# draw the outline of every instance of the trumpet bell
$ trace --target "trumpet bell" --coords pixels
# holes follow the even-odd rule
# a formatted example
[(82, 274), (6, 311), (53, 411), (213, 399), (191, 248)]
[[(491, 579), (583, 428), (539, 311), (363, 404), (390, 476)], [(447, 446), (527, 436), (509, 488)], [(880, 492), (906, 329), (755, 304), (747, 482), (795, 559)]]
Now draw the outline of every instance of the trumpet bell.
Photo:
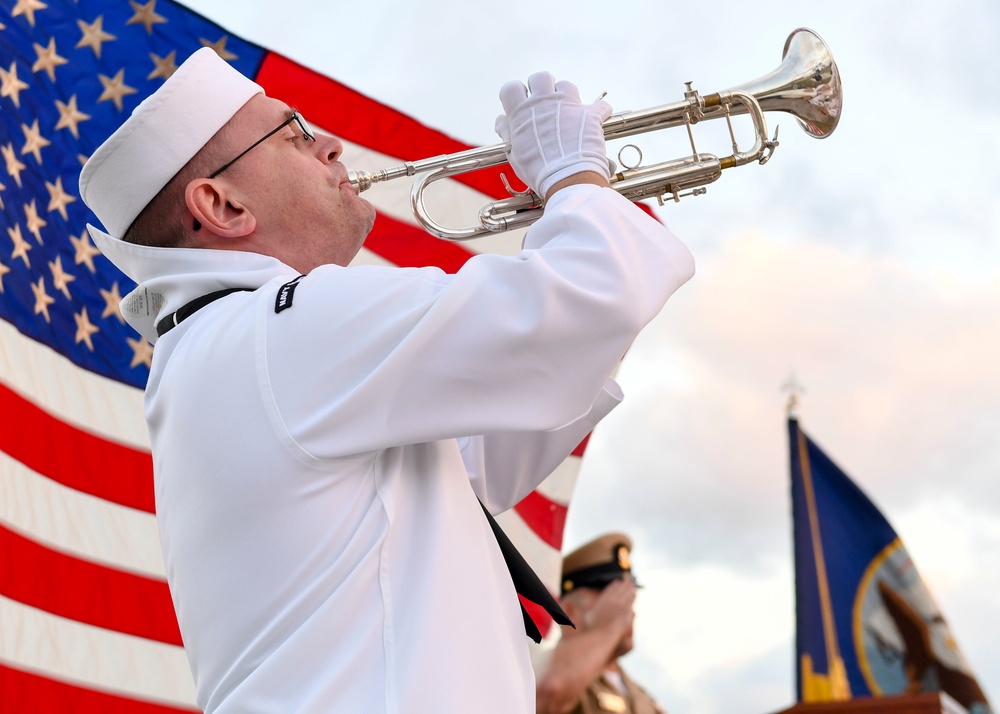
[(818, 34), (807, 28), (799, 28), (792, 32), (785, 42), (781, 64), (770, 73), (750, 82), (732, 88), (727, 91), (741, 91), (754, 96), (763, 111), (784, 111), (795, 116), (803, 130), (815, 138), (825, 138), (834, 132), (841, 116), (843, 97), (840, 74), (830, 49)]

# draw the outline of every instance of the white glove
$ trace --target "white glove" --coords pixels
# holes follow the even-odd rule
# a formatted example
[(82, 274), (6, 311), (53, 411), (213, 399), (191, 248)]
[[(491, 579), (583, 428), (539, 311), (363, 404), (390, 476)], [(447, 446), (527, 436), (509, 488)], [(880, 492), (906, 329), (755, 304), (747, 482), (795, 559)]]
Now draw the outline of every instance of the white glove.
[(508, 159), (518, 177), (540, 196), (545, 197), (551, 187), (559, 181), (581, 171), (593, 171), (610, 178), (602, 124), (612, 113), (611, 105), (601, 99), (590, 105), (582, 105), (577, 87), (568, 81), (555, 82), (552, 73), (542, 72), (529, 76), (527, 88), (520, 82), (507, 82), (499, 92), (505, 114), (498, 117), (495, 128), (502, 140), (512, 144)]

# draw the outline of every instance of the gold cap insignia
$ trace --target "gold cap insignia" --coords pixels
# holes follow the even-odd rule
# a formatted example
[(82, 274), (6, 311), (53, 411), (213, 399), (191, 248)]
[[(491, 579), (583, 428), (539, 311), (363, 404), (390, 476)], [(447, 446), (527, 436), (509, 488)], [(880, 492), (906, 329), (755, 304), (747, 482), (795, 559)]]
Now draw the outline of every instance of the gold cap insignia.
[(630, 560), (630, 553), (628, 548), (623, 543), (617, 547), (617, 556), (619, 567), (624, 571), (631, 571)]

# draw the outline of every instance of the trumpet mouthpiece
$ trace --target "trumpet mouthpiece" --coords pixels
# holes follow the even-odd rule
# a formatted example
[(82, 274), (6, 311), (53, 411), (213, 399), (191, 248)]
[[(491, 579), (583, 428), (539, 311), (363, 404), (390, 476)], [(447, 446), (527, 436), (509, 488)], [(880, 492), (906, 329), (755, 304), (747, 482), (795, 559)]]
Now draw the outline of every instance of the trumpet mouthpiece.
[(373, 175), (365, 171), (356, 171), (350, 170), (348, 173), (348, 180), (360, 193), (370, 188), (375, 182)]

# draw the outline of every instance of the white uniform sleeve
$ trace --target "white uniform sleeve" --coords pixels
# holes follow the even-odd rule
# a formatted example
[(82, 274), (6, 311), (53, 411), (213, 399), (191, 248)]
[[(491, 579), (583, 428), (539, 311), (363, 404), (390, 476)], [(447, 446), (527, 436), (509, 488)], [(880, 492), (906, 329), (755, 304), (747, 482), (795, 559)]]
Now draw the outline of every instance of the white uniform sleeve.
[(527, 235), (524, 249), (516, 256), (479, 255), (472, 258), (453, 276), (434, 269), (323, 266), (300, 281), (293, 306), (279, 314), (269, 313), (264, 321), (262, 386), (278, 425), (308, 458), (326, 459), (400, 445), (473, 435), (556, 430), (586, 417), (633, 338), (660, 310), (668, 297), (693, 275), (693, 258), (669, 230), (613, 191), (592, 186), (576, 186), (559, 191)]
[(587, 415), (558, 430), (541, 432), (511, 432), (467, 438), (462, 441), (462, 455), (470, 481), (477, 495), (490, 512), (496, 515), (512, 507), (525, 497), (556, 469), (606, 415), (621, 402), (622, 394), (616, 382), (610, 379)]

